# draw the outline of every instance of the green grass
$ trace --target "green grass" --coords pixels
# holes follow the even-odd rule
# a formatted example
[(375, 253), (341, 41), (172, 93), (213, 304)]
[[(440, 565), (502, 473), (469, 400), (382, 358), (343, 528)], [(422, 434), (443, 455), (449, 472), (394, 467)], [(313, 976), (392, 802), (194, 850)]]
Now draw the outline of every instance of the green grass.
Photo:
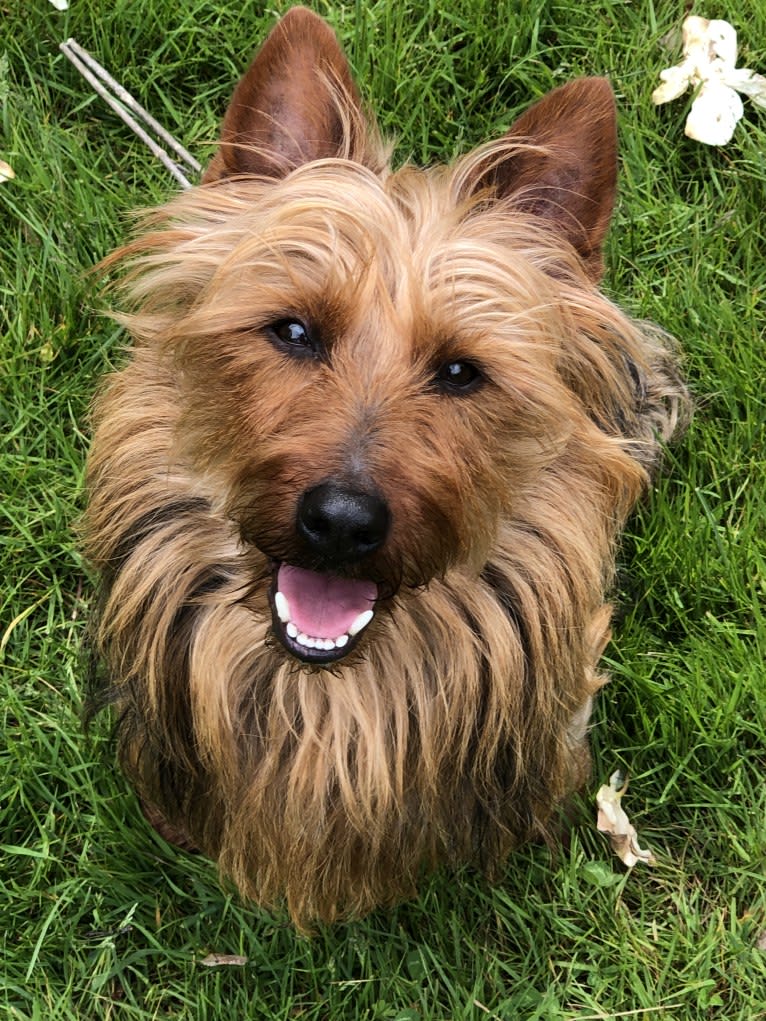
[[(399, 158), (444, 159), (503, 129), (531, 97), (580, 73), (609, 73), (621, 108), (622, 191), (608, 253), (608, 289), (637, 314), (657, 320), (682, 339), (699, 410), (687, 438), (669, 457), (669, 472), (631, 524), (621, 558), (621, 618), (607, 656), (613, 678), (595, 712), (595, 786), (619, 764), (632, 774), (627, 807), (659, 863), (627, 874), (595, 831), (588, 800), (569, 847), (553, 860), (540, 847), (521, 850), (495, 887), (472, 874), (435, 876), (416, 903), (304, 939), (283, 920), (245, 907), (221, 890), (209, 863), (174, 852), (150, 833), (112, 763), (106, 720), (87, 738), (81, 729), (82, 639), (91, 596), (72, 527), (80, 510), (88, 402), (100, 373), (120, 358), (120, 333), (94, 311), (100, 301), (87, 269), (127, 234), (127, 211), (170, 195), (173, 181), (57, 53), (57, 43), (73, 34), (203, 159), (235, 77), (273, 19), (262, 4), (209, 0), (74, 0), (67, 15), (41, 0), (5, 5), (0, 18), (0, 153), (18, 176), (0, 187), (0, 543), (3, 584), (0, 590), (0, 1017), (54, 1021), (245, 1018), (556, 1021), (622, 1017), (748, 1021), (766, 1017), (766, 952), (756, 945), (766, 930), (766, 642), (766, 414), (764, 398), (766, 115), (751, 106), (728, 148), (709, 150), (682, 136), (688, 98), (656, 111), (648, 100), (660, 69), (670, 63), (659, 39), (684, 18), (684, 2), (547, 0), (515, 4), (486, 0), (375, 0), (315, 5), (336, 27), (385, 130), (399, 135)], [(766, 8), (757, 0), (743, 0), (735, 10), (744, 64), (766, 72)], [(209, 969), (199, 963), (209, 952), (246, 955), (247, 966)], [(730, 7), (711, 2), (706, 15), (733, 17)]]

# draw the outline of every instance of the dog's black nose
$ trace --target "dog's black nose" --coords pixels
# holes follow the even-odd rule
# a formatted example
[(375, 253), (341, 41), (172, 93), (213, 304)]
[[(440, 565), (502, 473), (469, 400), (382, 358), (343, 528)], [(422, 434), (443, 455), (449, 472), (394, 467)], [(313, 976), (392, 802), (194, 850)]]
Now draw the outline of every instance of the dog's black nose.
[(386, 539), (390, 525), (390, 513), (386, 502), (377, 494), (326, 481), (305, 492), (299, 502), (297, 514), (297, 531), (315, 555), (319, 555), (326, 564), (358, 562), (379, 548)]

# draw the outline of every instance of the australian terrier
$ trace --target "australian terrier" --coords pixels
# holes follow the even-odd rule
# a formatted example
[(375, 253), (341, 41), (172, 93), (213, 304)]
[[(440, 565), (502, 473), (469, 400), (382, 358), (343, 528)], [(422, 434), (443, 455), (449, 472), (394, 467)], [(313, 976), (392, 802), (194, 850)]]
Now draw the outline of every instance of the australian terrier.
[(233, 94), (217, 151), (201, 184), (147, 215), (142, 235), (110, 258), (127, 264), (127, 311), (119, 317), (134, 338), (128, 365), (108, 379), (95, 407), (95, 436), (88, 470), (87, 553), (101, 576), (102, 596), (93, 631), (103, 701), (117, 706), (120, 759), (153, 823), (168, 839), (211, 856), (244, 896), (267, 906), (285, 901), (298, 926), (356, 916), (413, 894), (421, 874), (446, 862), (495, 867), (520, 840), (547, 835), (557, 806), (588, 776), (587, 727), (593, 696), (605, 680), (596, 665), (609, 636), (608, 590), (619, 531), (684, 416), (687, 401), (672, 343), (661, 331), (631, 320), (599, 292), (603, 244), (616, 194), (616, 121), (612, 90), (605, 79), (578, 79), (541, 98), (502, 136), (445, 167), (390, 169), (389, 153), (361, 99), (331, 28), (307, 9), (294, 8), (277, 24)]

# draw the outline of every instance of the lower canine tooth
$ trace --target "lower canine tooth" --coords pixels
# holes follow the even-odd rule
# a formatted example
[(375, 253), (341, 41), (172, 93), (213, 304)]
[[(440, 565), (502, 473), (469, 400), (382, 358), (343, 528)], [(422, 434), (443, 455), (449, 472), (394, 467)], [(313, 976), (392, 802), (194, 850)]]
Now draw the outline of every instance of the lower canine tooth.
[(374, 616), (373, 610), (368, 610), (358, 615), (358, 616), (351, 625), (348, 630), (349, 637), (353, 637), (358, 634), (361, 630), (367, 626)]
[(287, 624), (290, 620), (290, 611), (288, 601), (282, 592), (277, 591), (274, 596), (274, 603), (278, 618), (282, 623)]

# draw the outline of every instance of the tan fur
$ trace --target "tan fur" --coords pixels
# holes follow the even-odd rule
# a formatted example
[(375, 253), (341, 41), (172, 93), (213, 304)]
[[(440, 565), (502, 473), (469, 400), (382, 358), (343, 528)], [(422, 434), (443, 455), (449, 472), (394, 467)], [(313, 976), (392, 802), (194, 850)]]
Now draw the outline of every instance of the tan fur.
[[(344, 58), (325, 24), (298, 8), (281, 21), (233, 99), (207, 182), (148, 215), (144, 233), (115, 257), (126, 261), (131, 312), (121, 316), (135, 340), (129, 363), (108, 381), (96, 404), (94, 441), (88, 471), (87, 553), (104, 580), (93, 645), (106, 673), (102, 698), (118, 706), (120, 758), (159, 828), (213, 856), (245, 896), (266, 905), (285, 900), (297, 925), (352, 916), (412, 894), (423, 869), (469, 860), (490, 869), (521, 839), (545, 833), (553, 808), (587, 778), (586, 725), (611, 616), (603, 598), (612, 578), (615, 538), (682, 417), (686, 400), (667, 337), (629, 319), (597, 291), (601, 245), (613, 204), (614, 112), (606, 82), (560, 90), (525, 115), (517, 129), (446, 168), (388, 170), (386, 149), (365, 119)], [(299, 663), (272, 637), (268, 595), (273, 559), (291, 562), (302, 556), (294, 527), (296, 499), (319, 481), (354, 473), (371, 478), (391, 509), (391, 529), (384, 546), (348, 574), (377, 579), (386, 594), (358, 648), (326, 668)], [(290, 313), (320, 325), (330, 354), (321, 360), (291, 359), (264, 340), (264, 324)], [(474, 393), (452, 397), (432, 390), (434, 366), (468, 358), (481, 365), (486, 382)], [(312, 81), (279, 89), (280, 66), (305, 68)], [(312, 106), (303, 118), (299, 98), (309, 90)]]

